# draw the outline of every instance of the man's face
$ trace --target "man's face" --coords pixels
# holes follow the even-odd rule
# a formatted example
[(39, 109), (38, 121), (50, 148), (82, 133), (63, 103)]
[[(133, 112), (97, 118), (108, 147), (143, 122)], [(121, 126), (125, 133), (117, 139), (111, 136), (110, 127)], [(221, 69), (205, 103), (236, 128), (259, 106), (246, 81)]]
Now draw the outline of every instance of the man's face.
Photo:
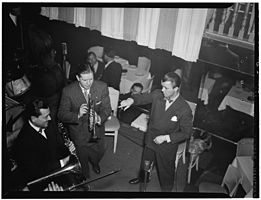
[(173, 84), (171, 81), (164, 81), (166, 82), (161, 82), (162, 87), (162, 91), (164, 95), (164, 97), (168, 99), (173, 97), (177, 95), (178, 93), (178, 87), (175, 87), (173, 88), (174, 85)]
[(132, 95), (135, 94), (141, 94), (142, 90), (142, 88), (137, 86), (135, 86), (131, 89), (131, 93)]
[(88, 88), (89, 90), (93, 82), (93, 73), (91, 72), (92, 73), (88, 73), (80, 74), (78, 77), (78, 75), (76, 76), (78, 81), (79, 81), (80, 84), (83, 88), (88, 90)]
[(38, 127), (42, 128), (46, 128), (48, 127), (48, 123), (51, 119), (50, 114), (50, 109), (48, 108), (46, 109), (40, 109), (41, 116), (40, 114), (38, 117), (32, 116), (32, 122)]
[(96, 63), (97, 61), (97, 60), (96, 56), (92, 54), (90, 56), (89, 54), (88, 61), (93, 67)]

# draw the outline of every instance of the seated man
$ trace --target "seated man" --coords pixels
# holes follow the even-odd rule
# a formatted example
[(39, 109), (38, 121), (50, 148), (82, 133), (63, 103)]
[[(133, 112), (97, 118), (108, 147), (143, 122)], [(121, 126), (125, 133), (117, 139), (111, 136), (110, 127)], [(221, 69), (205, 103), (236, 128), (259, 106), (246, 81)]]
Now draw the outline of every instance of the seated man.
[[(145, 105), (140, 108), (136, 106), (132, 106), (128, 109), (124, 111), (122, 110), (120, 110), (119, 115), (119, 120), (123, 122), (130, 125), (142, 112), (142, 108), (148, 109), (151, 106), (147, 105)], [(140, 83), (134, 83), (131, 88), (129, 93), (125, 94), (121, 94), (119, 98), (120, 98), (120, 101), (125, 100), (131, 97), (135, 94), (141, 94), (143, 89), (143, 85)]]
[(55, 170), (59, 169), (69, 162), (69, 158), (70, 152), (63, 142), (61, 135), (59, 134), (57, 126), (51, 121), (50, 110), (48, 106), (44, 101), (36, 99), (29, 104), (26, 109), (26, 118), (27, 120), (18, 137), (14, 145), (14, 157), (17, 162), (18, 166), (22, 173), (22, 183), (26, 183), (33, 180), (38, 178), (49, 174)]
[(105, 67), (104, 63), (98, 60), (97, 61), (97, 57), (95, 53), (93, 52), (89, 52), (87, 55), (85, 60), (87, 64), (89, 62), (91, 66), (92, 70), (94, 74), (94, 79), (96, 80), (100, 80), (103, 74), (104, 68)]

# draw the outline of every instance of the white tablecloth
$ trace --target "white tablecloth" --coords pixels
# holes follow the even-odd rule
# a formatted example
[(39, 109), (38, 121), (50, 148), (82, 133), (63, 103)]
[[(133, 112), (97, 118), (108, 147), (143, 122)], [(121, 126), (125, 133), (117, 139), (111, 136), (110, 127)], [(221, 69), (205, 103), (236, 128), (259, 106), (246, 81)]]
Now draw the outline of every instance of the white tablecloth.
[(144, 132), (146, 132), (147, 131), (148, 123), (149, 116), (147, 114), (143, 113), (137, 117), (131, 124), (131, 126), (136, 128)]
[(127, 73), (123, 74), (125, 73), (122, 74), (120, 85), (120, 93), (123, 94), (130, 92), (130, 89), (133, 84), (138, 82), (140, 83), (145, 79), (150, 78), (150, 76), (151, 76), (149, 72), (146, 72), (136, 68), (131, 65), (126, 69), (128, 70)]
[(198, 97), (200, 99), (203, 101), (204, 101), (204, 105), (207, 105), (208, 103), (208, 97), (211, 91), (212, 90), (215, 83), (215, 79), (209, 78), (208, 76), (208, 72), (207, 74), (204, 78), (203, 76), (202, 78), (199, 90)]
[(253, 161), (251, 157), (247, 156), (239, 156), (235, 158), (232, 164), (234, 167), (238, 168), (243, 178), (242, 186), (247, 194), (248, 193), (249, 193), (253, 187)]
[(233, 86), (223, 100), (220, 105), (218, 109), (220, 111), (226, 109), (226, 107), (227, 105), (231, 107), (232, 109), (237, 110), (241, 112), (243, 112), (249, 115), (254, 116), (254, 102), (247, 99), (249, 96), (253, 96), (253, 92), (244, 90), (239, 86)]
[(126, 60), (117, 56), (114, 58), (114, 61), (120, 64), (121, 64), (122, 68), (123, 69), (127, 69), (129, 65), (129, 64), (128, 60)]

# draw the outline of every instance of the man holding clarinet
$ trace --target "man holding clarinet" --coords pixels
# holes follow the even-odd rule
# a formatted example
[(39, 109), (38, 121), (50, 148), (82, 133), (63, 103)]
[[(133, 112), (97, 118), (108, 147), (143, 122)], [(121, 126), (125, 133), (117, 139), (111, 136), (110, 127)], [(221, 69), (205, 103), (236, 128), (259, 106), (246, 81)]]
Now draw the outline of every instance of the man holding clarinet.
[(111, 113), (111, 109), (108, 89), (106, 84), (100, 81), (94, 80), (92, 70), (88, 64), (83, 64), (79, 66), (79, 70), (76, 76), (77, 81), (69, 85), (63, 89), (60, 105), (58, 112), (58, 119), (66, 125), (68, 126), (70, 136), (76, 148), (76, 152), (81, 163), (83, 174), (86, 178), (90, 178), (89, 169), (89, 164), (90, 162), (95, 173), (100, 174), (100, 168), (99, 163), (105, 152), (104, 137), (105, 127), (104, 129), (104, 124)]

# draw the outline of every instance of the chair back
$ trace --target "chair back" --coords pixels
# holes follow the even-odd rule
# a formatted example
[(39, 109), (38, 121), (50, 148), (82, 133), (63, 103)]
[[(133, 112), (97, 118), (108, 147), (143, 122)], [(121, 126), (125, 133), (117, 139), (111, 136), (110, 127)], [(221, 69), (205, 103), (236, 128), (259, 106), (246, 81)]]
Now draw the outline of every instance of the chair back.
[(139, 57), (138, 60), (138, 64), (137, 68), (143, 70), (147, 72), (149, 72), (151, 64), (151, 60), (145, 57)]
[(194, 121), (195, 112), (196, 110), (197, 104), (186, 100), (186, 101), (189, 105), (192, 111), (193, 121)]
[(226, 186), (228, 190), (230, 198), (231, 196), (232, 198), (235, 194), (238, 187), (238, 185), (242, 183), (242, 179), (243, 179), (241, 174), (238, 168), (234, 167), (230, 164), (228, 167), (222, 182), (222, 187)]
[(177, 68), (174, 72), (181, 78), (182, 78), (182, 70), (178, 68), (178, 70)]
[(145, 79), (141, 82), (143, 86), (143, 90), (142, 93), (150, 93), (151, 91), (152, 86), (154, 78), (154, 74), (151, 78)]
[(104, 48), (105, 47), (97, 46), (92, 46), (94, 47), (90, 47), (88, 50), (88, 54), (90, 52), (94, 52), (96, 55), (98, 60), (102, 61), (103, 54)]
[(254, 147), (253, 142), (254, 144), (253, 138), (245, 138), (241, 139), (237, 144), (237, 147), (236, 156), (253, 156), (254, 152)]
[(108, 87), (109, 93), (109, 95), (111, 106), (113, 113), (114, 116), (117, 116), (117, 112), (119, 97), (119, 91), (111, 87)]

